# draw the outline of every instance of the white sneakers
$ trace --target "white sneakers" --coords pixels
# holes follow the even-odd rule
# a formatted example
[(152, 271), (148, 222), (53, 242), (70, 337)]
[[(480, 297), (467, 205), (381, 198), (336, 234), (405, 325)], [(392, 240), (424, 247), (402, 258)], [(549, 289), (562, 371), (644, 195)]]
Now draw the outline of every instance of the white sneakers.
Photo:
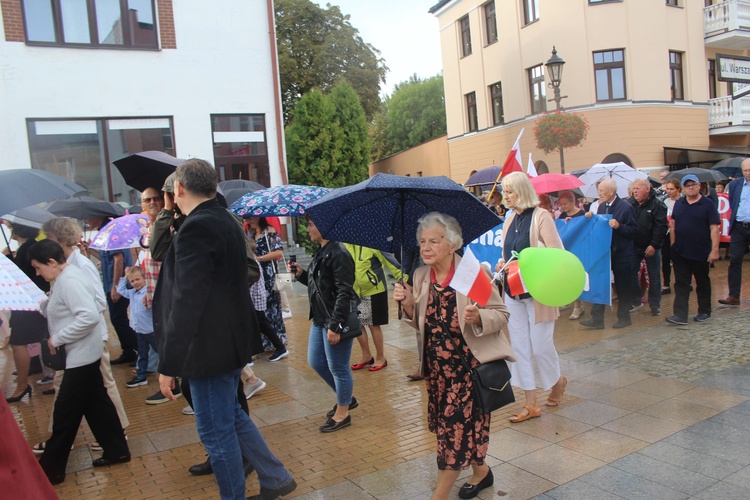
[(250, 399), (254, 395), (266, 387), (266, 382), (265, 382), (259, 378), (257, 378), (256, 382), (246, 384), (244, 388), (244, 392), (246, 399)]

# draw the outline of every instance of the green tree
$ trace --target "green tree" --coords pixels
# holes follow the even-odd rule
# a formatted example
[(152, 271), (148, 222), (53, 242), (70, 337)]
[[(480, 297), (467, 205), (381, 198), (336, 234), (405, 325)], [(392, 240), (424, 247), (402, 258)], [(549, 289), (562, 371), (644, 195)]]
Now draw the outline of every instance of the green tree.
[(330, 187), (339, 187), (355, 184), (367, 178), (370, 155), (370, 141), (368, 135), (368, 127), (364, 111), (357, 94), (353, 88), (347, 81), (343, 80), (334, 87), (328, 97), (333, 108), (334, 118), (339, 126), (340, 135), (338, 164), (334, 167), (338, 173), (337, 180), (344, 182), (340, 186), (331, 184)]
[(387, 98), (383, 106), (383, 111), (375, 116), (371, 128), (370, 135), (373, 145), (373, 159), (379, 159), (420, 144), (447, 133), (443, 79), (442, 74), (422, 80), (414, 74), (408, 81), (402, 82), (395, 87), (393, 95)]
[(285, 123), (289, 124), (297, 104), (302, 97), (316, 87), (328, 92), (344, 76), (359, 96), (368, 121), (380, 107), (380, 84), (385, 82), (387, 68), (377, 49), (365, 42), (350, 22), (350, 16), (342, 13), (339, 7), (330, 4), (324, 9), (308, 0), (276, 0), (276, 27), (282, 99)]

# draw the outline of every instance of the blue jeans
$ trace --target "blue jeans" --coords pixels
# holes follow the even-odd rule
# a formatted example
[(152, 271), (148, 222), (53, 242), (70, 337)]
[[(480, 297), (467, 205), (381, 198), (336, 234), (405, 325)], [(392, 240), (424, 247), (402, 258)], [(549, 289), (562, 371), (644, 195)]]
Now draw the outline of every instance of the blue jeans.
[(137, 333), (138, 347), (137, 370), (137, 378), (146, 378), (149, 365), (149, 349), (152, 348), (156, 353), (158, 348), (154, 333)]
[(327, 328), (313, 323), (311, 327), (308, 348), (308, 363), (329, 386), (336, 392), (338, 406), (347, 406), (351, 403), (353, 388), (353, 379), (350, 367), (350, 360), (354, 338), (340, 341), (337, 345), (331, 345), (327, 339)]
[(269, 449), (263, 437), (247, 414), (242, 409), (237, 398), (240, 368), (224, 374), (203, 378), (191, 378), (190, 383), (197, 429), (201, 440), (210, 458), (211, 463), (222, 499), (246, 499), (246, 482), (241, 459), (243, 455), (255, 467), (261, 487), (268, 489), (279, 489), (288, 484), (292, 478), (281, 463)]

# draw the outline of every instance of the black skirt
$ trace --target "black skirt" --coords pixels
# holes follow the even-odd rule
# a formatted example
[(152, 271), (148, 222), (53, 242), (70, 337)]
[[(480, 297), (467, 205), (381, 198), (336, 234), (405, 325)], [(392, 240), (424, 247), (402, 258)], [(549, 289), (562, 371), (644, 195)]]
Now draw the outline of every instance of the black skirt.
[(47, 319), (38, 312), (24, 311), (13, 311), (11, 317), (10, 324), (11, 332), (9, 344), (14, 345), (25, 345), (39, 342), (43, 339), (48, 337)]

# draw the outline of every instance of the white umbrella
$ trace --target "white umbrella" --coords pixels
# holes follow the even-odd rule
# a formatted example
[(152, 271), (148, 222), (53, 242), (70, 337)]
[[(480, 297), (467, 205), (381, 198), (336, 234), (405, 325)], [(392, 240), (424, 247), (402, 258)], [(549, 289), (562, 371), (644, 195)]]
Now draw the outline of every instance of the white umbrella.
[(637, 179), (648, 179), (647, 175), (621, 162), (606, 164), (595, 164), (578, 178), (585, 184), (579, 188), (585, 197), (592, 198), (598, 198), (596, 183), (607, 178), (612, 178), (617, 184), (617, 195), (622, 198), (628, 197), (628, 185)]
[(0, 310), (31, 311), (39, 311), (39, 307), (40, 303), (46, 300), (46, 294), (34, 284), (28, 276), (22, 271), (9, 259), (4, 255), (0, 254)]

